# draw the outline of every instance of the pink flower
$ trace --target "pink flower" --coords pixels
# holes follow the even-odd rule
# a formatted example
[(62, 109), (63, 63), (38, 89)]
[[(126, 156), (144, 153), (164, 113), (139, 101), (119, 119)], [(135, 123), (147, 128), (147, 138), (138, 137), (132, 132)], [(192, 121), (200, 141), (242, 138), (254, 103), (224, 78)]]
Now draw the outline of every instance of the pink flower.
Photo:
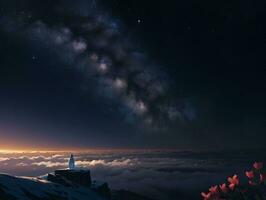
[(201, 194), (204, 199), (205, 200), (210, 200), (211, 196), (211, 192), (206, 193), (202, 192)]
[(238, 185), (239, 184), (239, 180), (237, 175), (232, 176), (234, 177), (228, 177), (228, 182), (232, 184)]
[(232, 176), (234, 177), (228, 177), (228, 182), (230, 183), (229, 187), (232, 191), (235, 187), (235, 186), (239, 185), (239, 180), (237, 175)]
[(253, 165), (254, 168), (258, 170), (263, 168), (263, 163), (261, 162), (255, 162)]
[(260, 182), (264, 182), (266, 178), (266, 174), (260, 174)]
[(218, 186), (216, 185), (217, 186), (213, 186), (209, 188), (210, 193), (213, 194), (217, 194), (218, 192)]
[(252, 171), (247, 171), (245, 172), (246, 176), (250, 179), (253, 179), (254, 177), (254, 172)]
[(228, 190), (226, 184), (224, 183), (220, 185), (219, 186), (220, 190), (224, 193), (227, 193)]
[(234, 184), (230, 184), (229, 187), (231, 190), (235, 190), (234, 189), (236, 185)]

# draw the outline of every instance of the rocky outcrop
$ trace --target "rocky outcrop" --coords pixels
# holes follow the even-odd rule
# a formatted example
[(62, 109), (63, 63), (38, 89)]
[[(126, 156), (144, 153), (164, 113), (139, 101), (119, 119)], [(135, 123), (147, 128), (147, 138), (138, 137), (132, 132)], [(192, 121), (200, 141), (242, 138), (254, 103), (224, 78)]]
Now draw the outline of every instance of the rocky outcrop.
[(48, 174), (47, 179), (48, 181), (69, 187), (76, 187), (81, 186), (90, 189), (96, 193), (100, 196), (107, 200), (111, 199), (111, 192), (107, 183), (98, 181), (93, 181), (93, 185), (92, 182), (90, 172), (89, 170), (57, 170), (52, 174)]
[[(0, 174), (0, 200), (30, 200), (105, 200), (107, 199), (97, 193), (91, 189), (86, 187), (80, 186), (76, 184), (72, 186), (65, 186), (65, 185), (48, 181), (42, 178), (20, 177), (16, 177), (3, 174)], [(56, 177), (58, 178), (58, 174)]]
[(69, 187), (74, 185), (70, 184), (72, 183), (68, 181), (64, 178), (63, 177), (52, 174), (48, 174), (47, 179), (49, 181), (53, 183), (59, 184), (65, 186)]
[(44, 177), (35, 178), (31, 177), (16, 177), (4, 174), (0, 174), (0, 200), (18, 200), (22, 199), (29, 200), (151, 200), (131, 192), (123, 190), (117, 191), (111, 191), (107, 183), (98, 181), (91, 181), (90, 172), (89, 170), (58, 170), (53, 173), (49, 174), (46, 178)]
[(57, 170), (53, 173), (55, 174), (48, 174), (47, 180), (56, 183), (61, 184), (65, 186), (73, 186), (75, 185), (82, 186), (87, 188), (91, 188), (91, 178), (90, 171), (88, 170)]

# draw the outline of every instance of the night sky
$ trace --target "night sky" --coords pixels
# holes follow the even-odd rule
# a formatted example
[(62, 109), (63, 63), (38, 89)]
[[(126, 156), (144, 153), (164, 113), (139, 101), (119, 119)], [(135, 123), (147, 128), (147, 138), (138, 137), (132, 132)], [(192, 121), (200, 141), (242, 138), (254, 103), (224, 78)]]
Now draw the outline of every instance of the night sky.
[(79, 148), (102, 147), (206, 149), (219, 148), (245, 148), (264, 147), (266, 139), (266, 81), (265, 77), (266, 51), (266, 1), (207, 1), (189, 0), (185, 1), (113, 0), (108, 1), (62, 0), (0, 0), (0, 148)]

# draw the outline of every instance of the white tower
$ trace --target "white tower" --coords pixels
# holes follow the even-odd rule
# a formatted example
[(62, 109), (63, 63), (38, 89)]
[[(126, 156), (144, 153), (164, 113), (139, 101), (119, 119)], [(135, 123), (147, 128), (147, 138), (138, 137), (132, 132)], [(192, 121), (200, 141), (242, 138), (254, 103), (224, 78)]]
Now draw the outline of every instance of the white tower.
[(73, 154), (71, 154), (69, 161), (69, 169), (71, 170), (75, 169), (75, 162)]

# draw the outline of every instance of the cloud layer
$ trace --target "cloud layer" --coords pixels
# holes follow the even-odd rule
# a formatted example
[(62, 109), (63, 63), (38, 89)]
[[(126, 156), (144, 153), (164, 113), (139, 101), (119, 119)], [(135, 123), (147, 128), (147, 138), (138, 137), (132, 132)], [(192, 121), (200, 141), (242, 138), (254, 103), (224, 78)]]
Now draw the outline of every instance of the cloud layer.
[[(83, 152), (75, 152), (76, 166), (91, 169), (93, 179), (107, 181), (112, 189), (127, 189), (158, 199), (170, 199), (181, 198), (187, 199), (191, 195), (197, 197), (200, 191), (206, 189), (211, 185), (226, 181), (226, 177), (232, 174), (247, 169), (250, 164), (253, 160), (250, 155), (246, 154), (245, 157), (239, 155), (239, 153), (230, 154), (222, 153), (218, 154), (169, 151), (148, 151), (144, 150), (128, 151), (100, 151)], [(45, 174), (57, 169), (66, 168), (70, 152), (56, 152), (54, 153), (38, 153), (8, 154), (0, 153), (0, 171), (17, 175), (35, 176)]]

